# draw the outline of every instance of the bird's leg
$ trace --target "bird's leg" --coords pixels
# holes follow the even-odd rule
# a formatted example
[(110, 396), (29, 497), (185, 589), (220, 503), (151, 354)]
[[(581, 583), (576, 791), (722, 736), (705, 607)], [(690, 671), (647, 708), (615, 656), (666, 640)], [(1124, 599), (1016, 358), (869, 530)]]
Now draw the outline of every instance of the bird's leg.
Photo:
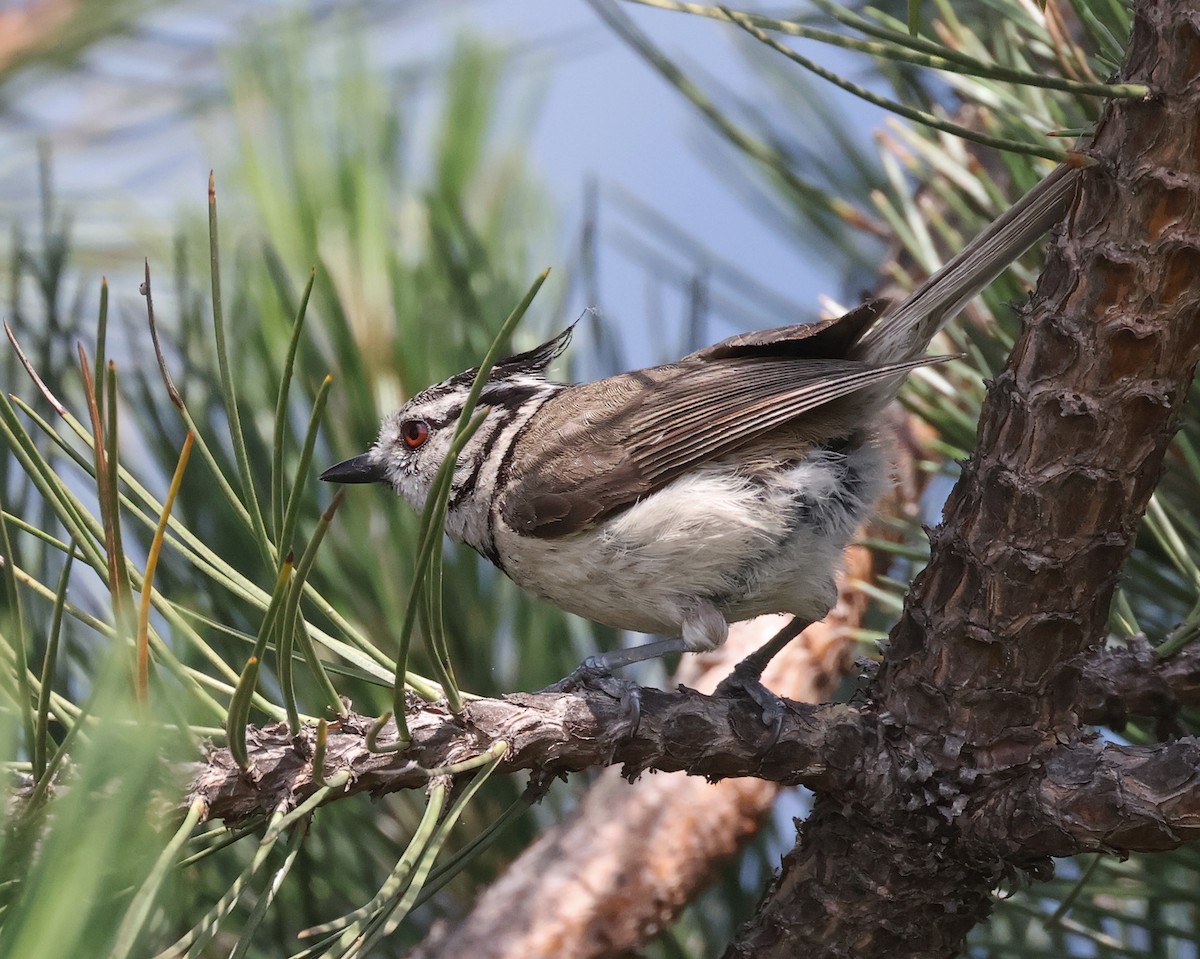
[(728, 633), (728, 625), (723, 614), (709, 601), (699, 597), (690, 597), (673, 603), (673, 611), (679, 622), (681, 636), (653, 641), (638, 646), (599, 653), (587, 658), (582, 665), (553, 688), (575, 685), (584, 679), (609, 676), (615, 670), (637, 663), (675, 653), (708, 651), (722, 645)]
[(565, 693), (595, 679), (605, 679), (611, 676), (613, 671), (652, 659), (657, 659), (671, 653), (688, 653), (688, 646), (682, 639), (670, 640), (657, 640), (627, 649), (611, 649), (606, 653), (597, 653), (588, 657), (578, 669), (544, 689), (541, 693)]
[(689, 647), (682, 638), (673, 638), (653, 641), (639, 646), (609, 651), (589, 656), (579, 669), (608, 674), (615, 670), (637, 663), (671, 654), (688, 651)]
[(782, 700), (761, 684), (761, 676), (771, 659), (810, 625), (808, 621), (794, 618), (765, 643), (740, 661), (733, 670), (716, 688), (714, 695), (746, 694), (760, 707), (764, 724), (774, 728), (776, 738), (781, 730), (785, 706)]
[(673, 653), (687, 651), (688, 647), (681, 638), (656, 640), (639, 646), (599, 653), (588, 657), (578, 668), (561, 680), (542, 691), (559, 692), (575, 688), (589, 681), (610, 677), (613, 671), (633, 664)]

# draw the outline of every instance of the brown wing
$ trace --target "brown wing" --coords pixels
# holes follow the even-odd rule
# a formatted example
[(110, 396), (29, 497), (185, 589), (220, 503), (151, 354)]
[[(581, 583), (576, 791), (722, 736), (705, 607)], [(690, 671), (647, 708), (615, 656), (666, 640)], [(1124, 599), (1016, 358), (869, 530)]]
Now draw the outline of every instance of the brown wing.
[[(506, 473), (517, 478), (501, 507), (507, 524), (528, 536), (557, 537), (581, 530), (626, 507), (697, 465), (720, 457), (838, 399), (931, 361), (927, 359), (883, 366), (838, 359), (797, 360), (790, 357), (735, 356), (721, 359), (702, 359), (695, 354), (676, 364), (643, 370), (569, 388), (549, 402), (528, 422)], [(794, 456), (833, 434), (836, 412), (810, 416), (812, 430), (789, 430), (789, 445)]]

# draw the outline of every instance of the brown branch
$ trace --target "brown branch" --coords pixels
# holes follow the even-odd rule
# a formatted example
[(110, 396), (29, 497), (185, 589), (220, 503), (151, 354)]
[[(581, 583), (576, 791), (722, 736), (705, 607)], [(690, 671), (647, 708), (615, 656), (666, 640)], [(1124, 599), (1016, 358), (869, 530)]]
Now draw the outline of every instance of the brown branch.
[(1200, 741), (1193, 737), (1147, 747), (1106, 743), (1098, 739), (1066, 746), (1048, 755), (1040, 765), (1012, 783), (1010, 788), (990, 793), (987, 800), (970, 810), (961, 825), (978, 839), (1020, 856), (1033, 849), (1050, 856), (1064, 856), (1087, 852), (1150, 852), (1176, 849), (1184, 843), (1200, 839)]
[[(780, 739), (772, 746), (754, 703), (710, 696), (682, 686), (672, 692), (640, 688), (641, 716), (632, 738), (618, 683), (607, 683), (573, 694), (519, 694), (470, 702), (463, 721), (457, 721), (440, 706), (414, 703), (411, 719), (415, 745), (405, 755), (370, 753), (365, 741), (372, 719), (356, 714), (329, 727), (325, 775), (347, 770), (351, 780), (339, 797), (425, 787), (428, 770), (470, 758), (503, 739), (513, 747), (501, 770), (511, 773), (528, 769), (543, 777), (600, 766), (621, 765), (630, 779), (644, 770), (679, 771), (713, 780), (754, 777), (746, 786), (802, 784), (821, 791), (852, 795), (887, 778), (891, 770), (863, 767), (861, 757), (878, 754), (874, 721), (848, 706), (791, 703)], [(238, 824), (274, 808), (294, 808), (316, 789), (312, 779), (313, 728), (291, 737), (284, 723), (248, 730), (248, 750), (254, 761), (253, 775), (241, 774), (227, 749), (211, 749), (186, 801), (205, 799), (209, 818)], [(1145, 790), (1158, 791), (1156, 763), (1168, 770), (1189, 748), (1190, 739), (1160, 749), (1099, 752), (1090, 744), (1062, 749), (1044, 760), (1047, 770), (1029, 790), (1051, 795), (1020, 815), (1020, 824), (994, 810), (1011, 802), (1012, 789), (983, 803), (1008, 837), (1021, 837), (1023, 850), (1065, 856), (1063, 839), (1043, 848), (1036, 836), (1072, 835), (1071, 816), (1045, 811), (1066, 809), (1065, 792), (1075, 769), (1094, 766), (1095, 787), (1079, 798), (1080, 807), (1093, 808), (1105, 775), (1128, 788), (1131, 809), (1150, 803), (1133, 785), (1146, 780)], [(1073, 668), (1081, 719), (1104, 723), (1133, 714), (1167, 717), (1178, 704), (1196, 702), (1200, 652), (1188, 649), (1168, 660), (1157, 660), (1145, 640), (1078, 659)], [(1183, 806), (1178, 822), (1165, 813), (1147, 818), (1148, 829), (1160, 824), (1159, 835), (1188, 833), (1192, 806)], [(826, 649), (824, 671), (794, 673), (783, 685), (822, 684), (835, 675)], [(797, 651), (810, 662), (814, 646), (832, 641), (818, 629), (797, 641)], [(1111, 827), (1084, 825), (1077, 851), (1098, 847), (1095, 837)], [(701, 684), (710, 687), (728, 666), (727, 661)], [(1136, 849), (1149, 848), (1139, 826)], [(771, 796), (765, 794), (753, 808), (764, 810)], [(732, 805), (746, 807), (749, 797), (738, 797)], [(994, 839), (990, 827), (976, 838)], [(760, 629), (774, 626), (774, 620), (763, 620)], [(1099, 846), (1116, 846), (1111, 837)]]
[[(374, 795), (426, 786), (429, 770), (469, 759), (502, 740), (511, 746), (501, 771), (531, 770), (541, 777), (620, 763), (630, 778), (647, 770), (676, 771), (717, 779), (744, 776), (835, 791), (855, 776), (854, 766), (874, 728), (849, 706), (788, 703), (778, 741), (771, 745), (772, 731), (762, 723), (760, 708), (748, 699), (707, 696), (682, 686), (672, 692), (628, 686), (641, 694), (641, 710), (635, 731), (615, 680), (572, 693), (521, 693), (469, 702), (461, 719), (452, 718), (443, 705), (410, 702), (409, 721), (414, 745), (403, 754), (369, 752), (365, 738), (373, 719), (356, 714), (328, 726), (325, 778), (344, 770), (351, 775), (342, 795), (368, 792)], [(206, 805), (206, 817), (235, 825), (274, 809), (291, 809), (314, 791), (311, 763), (316, 729), (309, 726), (293, 737), (284, 723), (247, 730), (247, 750), (253, 761), (251, 774), (242, 774), (227, 749), (212, 749), (194, 778), (187, 803), (200, 798)], [(386, 732), (378, 742), (388, 744)]]
[(1121, 729), (1130, 717), (1148, 717), (1158, 720), (1160, 738), (1179, 733), (1175, 721), (1182, 707), (1200, 705), (1200, 644), (1193, 645), (1168, 658), (1159, 658), (1154, 649), (1143, 637), (1132, 637), (1126, 646), (1105, 649), (1078, 657), (1070, 666), (1074, 687), (1069, 698), (1082, 722)]

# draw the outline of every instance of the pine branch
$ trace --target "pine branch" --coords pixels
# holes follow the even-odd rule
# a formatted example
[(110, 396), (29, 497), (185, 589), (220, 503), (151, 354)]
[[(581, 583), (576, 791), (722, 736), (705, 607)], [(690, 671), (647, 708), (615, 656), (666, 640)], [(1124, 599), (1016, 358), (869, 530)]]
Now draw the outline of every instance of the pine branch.
[(971, 836), (1016, 858), (1032, 852), (1058, 857), (1085, 852), (1162, 852), (1200, 839), (1200, 739), (1189, 737), (1148, 747), (1106, 743), (1098, 738), (1065, 746), (1044, 757), (1038, 766), (1027, 766), (1007, 789), (992, 791), (987, 800), (969, 809), (959, 822)]
[(1075, 686), (1070, 700), (1075, 703), (1081, 722), (1121, 729), (1130, 717), (1146, 717), (1158, 720), (1160, 738), (1177, 733), (1176, 720), (1181, 707), (1200, 705), (1200, 646), (1193, 645), (1168, 658), (1160, 658), (1145, 637), (1133, 637), (1126, 646), (1104, 649), (1095, 654), (1081, 656), (1071, 664)]
[[(716, 780), (747, 776), (786, 785), (800, 784), (840, 798), (920, 794), (923, 788), (899, 749), (884, 741), (884, 728), (872, 709), (790, 702), (777, 743), (761, 721), (757, 705), (747, 700), (705, 695), (682, 686), (671, 692), (610, 683), (572, 693), (523, 693), (469, 702), (461, 724), (441, 705), (410, 702), (413, 749), (402, 755), (370, 752), (366, 741), (373, 719), (357, 714), (329, 726), (324, 776), (346, 771), (350, 779), (336, 799), (367, 791), (373, 795), (427, 786), (430, 771), (479, 755), (499, 740), (511, 744), (502, 772), (530, 771), (538, 781), (593, 767), (621, 764), (628, 779), (647, 771), (679, 771)], [(1008, 855), (1029, 859), (1101, 850), (1125, 852), (1174, 848), (1200, 835), (1200, 745), (1193, 737), (1154, 747), (1116, 746), (1085, 738), (1047, 753), (1040, 763), (1021, 766), (1010, 776), (947, 799), (941, 809), (957, 818), (957, 829), (977, 842), (1002, 843)], [(205, 820), (222, 819), (232, 828), (272, 810), (295, 808), (317, 789), (312, 773), (315, 726), (293, 737), (284, 723), (248, 730), (252, 774), (243, 775), (227, 749), (213, 749), (195, 778), (185, 804), (202, 801)], [(1105, 650), (1084, 668), (1089, 675), (1103, 675), (1117, 658)], [(640, 719), (634, 730), (622, 692), (636, 689), (641, 699)], [(965, 782), (980, 775), (964, 764)]]
[[(468, 701), (460, 722), (444, 706), (410, 698), (408, 716), (414, 745), (403, 754), (370, 752), (366, 739), (375, 719), (351, 712), (343, 721), (329, 723), (324, 772), (327, 778), (344, 769), (351, 778), (338, 798), (363, 792), (379, 795), (399, 790), (425, 788), (433, 771), (477, 756), (501, 740), (511, 748), (499, 772), (532, 771), (539, 780), (599, 766), (620, 765), (630, 779), (646, 771), (684, 771), (713, 779), (746, 776), (828, 790), (846, 787), (855, 772), (840, 760), (876, 752), (866, 748), (871, 726), (856, 708), (789, 702), (777, 743), (753, 701), (704, 695), (682, 686), (670, 692), (607, 681), (572, 693), (514, 693), (501, 698)], [(202, 801), (205, 820), (221, 819), (233, 827), (270, 810), (294, 808), (316, 789), (311, 770), (317, 728), (307, 725), (294, 737), (284, 722), (247, 729), (247, 752), (251, 760), (251, 774), (243, 774), (227, 749), (213, 749), (195, 778), (186, 803)], [(634, 715), (622, 693), (640, 696), (640, 719)], [(395, 728), (390, 724), (378, 742), (386, 746)]]

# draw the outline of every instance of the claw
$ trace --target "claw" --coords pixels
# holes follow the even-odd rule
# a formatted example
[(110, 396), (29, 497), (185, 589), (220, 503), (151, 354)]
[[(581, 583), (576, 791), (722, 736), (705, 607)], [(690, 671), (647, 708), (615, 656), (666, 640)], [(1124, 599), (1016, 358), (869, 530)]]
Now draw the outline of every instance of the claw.
[(761, 681), (762, 673), (772, 658), (807, 627), (807, 622), (796, 619), (786, 625), (761, 647), (745, 657), (717, 687), (715, 695), (746, 695), (759, 706), (762, 721), (771, 731), (762, 752), (772, 748), (780, 739), (787, 707), (783, 700), (764, 686)]
[(589, 685), (599, 685), (603, 680), (612, 679), (611, 671), (599, 656), (590, 656), (576, 669), (560, 680), (544, 688), (539, 692), (552, 693), (558, 693), (571, 692)]
[(566, 677), (540, 691), (544, 693), (568, 693), (587, 687), (594, 688), (619, 701), (621, 714), (619, 721), (629, 727), (624, 738), (633, 738), (639, 728), (641, 715), (641, 687), (632, 682), (613, 677), (602, 656), (592, 656)]
[(782, 699), (763, 685), (758, 670), (751, 664), (749, 668), (744, 660), (715, 688), (714, 696), (747, 696), (759, 707), (761, 722), (771, 730), (767, 742), (762, 751), (766, 752), (776, 745), (782, 734), (784, 717), (787, 711), (787, 705)]

